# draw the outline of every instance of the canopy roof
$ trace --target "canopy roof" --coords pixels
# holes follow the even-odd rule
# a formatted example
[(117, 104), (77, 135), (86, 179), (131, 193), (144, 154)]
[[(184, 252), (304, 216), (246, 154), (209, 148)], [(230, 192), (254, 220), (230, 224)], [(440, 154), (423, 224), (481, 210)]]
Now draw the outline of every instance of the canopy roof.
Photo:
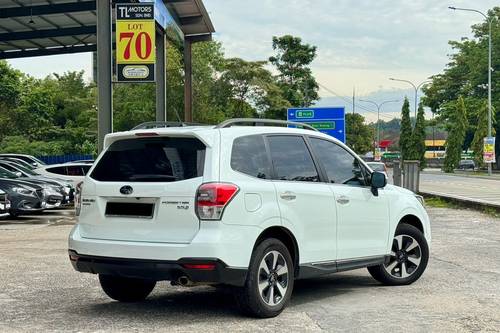
[[(96, 0), (0, 0), (0, 59), (95, 51), (97, 40), (96, 36), (97, 26)], [(215, 29), (201, 0), (163, 0), (171, 14), (185, 36), (212, 34)], [(119, 3), (139, 1), (122, 1), (112, 1)]]

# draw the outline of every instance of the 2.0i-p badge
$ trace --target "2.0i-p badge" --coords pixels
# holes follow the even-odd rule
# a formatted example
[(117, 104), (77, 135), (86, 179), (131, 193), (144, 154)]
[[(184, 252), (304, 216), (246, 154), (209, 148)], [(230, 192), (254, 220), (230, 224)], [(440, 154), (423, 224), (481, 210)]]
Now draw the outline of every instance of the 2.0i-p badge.
[(125, 195), (129, 195), (133, 193), (133, 188), (130, 186), (129, 185), (125, 185), (120, 188), (120, 193)]

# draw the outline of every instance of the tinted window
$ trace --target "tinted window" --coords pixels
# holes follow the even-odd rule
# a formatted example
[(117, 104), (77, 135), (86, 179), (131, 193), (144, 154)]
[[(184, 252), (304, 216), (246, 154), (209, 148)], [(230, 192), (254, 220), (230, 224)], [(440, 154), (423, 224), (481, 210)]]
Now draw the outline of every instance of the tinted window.
[(82, 176), (84, 175), (82, 170), (80, 166), (68, 166), (67, 169), (67, 175), (70, 176)]
[(231, 158), (231, 165), (232, 169), (254, 177), (265, 179), (271, 179), (271, 167), (268, 158), (263, 137), (258, 135), (254, 136), (248, 136), (235, 139), (233, 144)]
[(302, 137), (292, 136), (273, 136), (268, 137), (270, 152), (277, 179), (293, 181), (304, 181), (319, 182), (319, 176), (309, 151)]
[(63, 175), (67, 175), (65, 167), (53, 167), (51, 168), (47, 168), (46, 171), (51, 173)]
[(81, 167), (83, 171), (83, 174), (86, 175), (90, 169), (91, 167), (91, 165), (82, 165)]
[(115, 142), (109, 147), (92, 172), (91, 177), (100, 181), (126, 181), (149, 182), (171, 182), (198, 177), (203, 175), (205, 148), (204, 144), (195, 138), (180, 138), (159, 137), (155, 138), (128, 139)]
[(310, 139), (315, 154), (322, 164), (327, 174), (327, 176), (330, 182), (335, 183), (354, 185), (365, 185), (363, 173), (363, 168), (359, 160), (346, 150), (335, 143), (325, 140), (314, 138)]

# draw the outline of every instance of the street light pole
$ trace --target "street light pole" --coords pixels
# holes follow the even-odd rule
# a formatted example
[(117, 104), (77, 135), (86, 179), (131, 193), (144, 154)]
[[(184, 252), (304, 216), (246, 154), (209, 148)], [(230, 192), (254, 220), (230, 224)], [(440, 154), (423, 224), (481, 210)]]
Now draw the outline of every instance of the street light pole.
[[(478, 13), (484, 17), (489, 24), (488, 47), (488, 136), (491, 137), (492, 135), (492, 88), (491, 84), (492, 62), (492, 19), (488, 18), (486, 14), (478, 10), (466, 8), (461, 8), (450, 6), (449, 9), (453, 10), (466, 11)], [(492, 173), (492, 163), (488, 163), (488, 173), (491, 177)]]
[(360, 99), (359, 101), (363, 102), (370, 103), (376, 106), (377, 110), (377, 147), (379, 150), (380, 146), (380, 110), (383, 105), (389, 103), (396, 102), (400, 102), (397, 100), (391, 100), (383, 101), (383, 102), (379, 104), (375, 102), (370, 100), (366, 100)]
[(420, 83), (418, 86), (416, 85), (412, 82), (408, 80), (399, 79), (393, 78), (389, 78), (389, 80), (396, 81), (398, 81), (408, 83), (414, 88), (415, 92), (415, 102), (414, 100), (415, 106), (415, 120), (417, 116), (418, 102), (418, 92), (421, 87), (426, 83), (430, 82), (432, 80), (426, 80)]

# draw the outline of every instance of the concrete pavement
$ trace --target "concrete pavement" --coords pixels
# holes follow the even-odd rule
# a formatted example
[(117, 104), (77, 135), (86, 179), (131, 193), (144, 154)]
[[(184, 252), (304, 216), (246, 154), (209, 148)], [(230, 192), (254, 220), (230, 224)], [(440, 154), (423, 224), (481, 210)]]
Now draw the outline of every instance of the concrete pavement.
[(420, 280), (410, 286), (384, 287), (371, 278), (365, 269), (336, 274), (322, 278), (298, 281), (289, 307), (278, 318), (259, 320), (243, 317), (239, 314), (229, 291), (204, 286), (189, 288), (173, 287), (164, 282), (158, 284), (151, 296), (144, 302), (132, 304), (113, 302), (101, 291), (96, 275), (73, 272), (67, 256), (67, 236), (71, 227), (70, 220), (65, 218), (62, 224), (55, 218), (39, 224), (15, 222), (15, 228), (6, 220), (0, 228), (0, 332), (144, 332), (148, 331), (169, 332), (310, 332), (314, 331), (347, 332), (500, 332), (500, 269), (498, 258), (500, 251), (500, 220), (475, 211), (440, 208), (428, 208), (432, 223), (433, 241), (428, 268)]
[(420, 191), (424, 193), (435, 195), (448, 197), (461, 200), (467, 200), (482, 204), (494, 206), (500, 208), (500, 180), (493, 178), (489, 179), (473, 177), (469, 177), (456, 175), (449, 175), (442, 173), (429, 173), (423, 172), (420, 176)]

